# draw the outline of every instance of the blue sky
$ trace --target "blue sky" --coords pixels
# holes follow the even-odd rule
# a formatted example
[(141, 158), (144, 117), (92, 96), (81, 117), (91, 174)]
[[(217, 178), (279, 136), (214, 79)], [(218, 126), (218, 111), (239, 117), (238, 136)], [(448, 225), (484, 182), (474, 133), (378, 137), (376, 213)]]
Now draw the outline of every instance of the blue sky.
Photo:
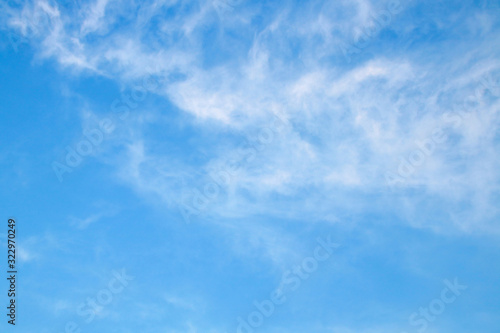
[[(19, 287), (17, 328), (1, 321), (2, 331), (53, 333), (73, 332), (216, 333), (397, 333), (498, 332), (500, 328), (499, 207), (500, 3), (492, 0), (458, 1), (250, 1), (246, 0), (164, 1), (95, 0), (23, 1), (2, 1), (0, 13), (0, 129), (1, 209), (5, 222), (11, 215), (17, 219)], [(6, 226), (0, 242), (6, 248)]]

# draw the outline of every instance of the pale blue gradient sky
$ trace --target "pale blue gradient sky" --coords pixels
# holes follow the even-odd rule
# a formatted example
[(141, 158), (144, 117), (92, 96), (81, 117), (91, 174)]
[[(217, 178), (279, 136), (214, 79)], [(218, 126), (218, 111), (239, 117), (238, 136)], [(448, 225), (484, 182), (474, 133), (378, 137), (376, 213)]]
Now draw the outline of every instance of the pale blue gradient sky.
[[(0, 204), (3, 220), (15, 215), (18, 222), (18, 332), (61, 333), (65, 332), (238, 333), (239, 317), (246, 319), (277, 287), (291, 288), (290, 271), (313, 255), (320, 236), (340, 245), (301, 282), (253, 332), (286, 333), (449, 333), (497, 333), (500, 328), (499, 207), (500, 7), (496, 1), (261, 1), (227, 0), (213, 1), (45, 0), (2, 2), (0, 12), (0, 111)], [(467, 287), (442, 313), (424, 323), (421, 315), (410, 317), (441, 297), (445, 282), (456, 279)], [(134, 278), (97, 311), (89, 312), (88, 300), (105, 294), (121, 269)], [(12, 330), (3, 318), (2, 331)], [(5, 226), (0, 242), (5, 249)]]

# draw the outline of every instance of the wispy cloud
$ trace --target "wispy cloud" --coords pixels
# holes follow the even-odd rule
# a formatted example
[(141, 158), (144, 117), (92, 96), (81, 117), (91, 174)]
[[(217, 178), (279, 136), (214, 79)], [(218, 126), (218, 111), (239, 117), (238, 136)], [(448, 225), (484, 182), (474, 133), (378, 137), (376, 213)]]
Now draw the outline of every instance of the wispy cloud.
[[(143, 331), (229, 332), (230, 326), (218, 323), (247, 311), (238, 300), (220, 301), (221, 290), (234, 289), (235, 297), (258, 298), (281, 274), (306, 254), (312, 234), (335, 231), (359, 246), (317, 275), (313, 308), (300, 292), (282, 311), (294, 319), (315, 318), (294, 329), (301, 332), (387, 332), (407, 328), (400, 299), (383, 302), (379, 299), (405, 295), (403, 290), (383, 294), (388, 287), (418, 285), (415, 290), (431, 288), (426, 282), (461, 268), (446, 261), (447, 242), (461, 243), (455, 248), (480, 247), (478, 239), (498, 236), (499, 148), (500, 64), (498, 14), (491, 1), (453, 3), (449, 1), (374, 2), (369, 0), (288, 2), (244, 1), (135, 1), (97, 0), (75, 3), (37, 0), (2, 5), (1, 28), (8, 31), (12, 57), (26, 58), (27, 54), (65, 89), (58, 107), (68, 95), (78, 95), (78, 101), (67, 108), (63, 121), (40, 96), (32, 96), (46, 119), (60, 121), (51, 134), (40, 125), (34, 111), (17, 116), (38, 130), (36, 136), (20, 128), (46, 157), (35, 162), (49, 170), (67, 147), (88, 156), (87, 163), (79, 163), (66, 182), (52, 184), (66, 208), (54, 219), (69, 224), (73, 237), (66, 238), (60, 226), (38, 224), (36, 231), (20, 245), (19, 259), (25, 263), (50, 262), (50, 253), (73, 254), (73, 243), (86, 244), (82, 257), (100, 264), (89, 273), (96, 277), (110, 261), (132, 260), (144, 274), (137, 288), (159, 296), (155, 300), (132, 299), (119, 314), (111, 307), (99, 317), (127, 323), (135, 309), (148, 325)], [(325, 318), (333, 313), (343, 317), (333, 298), (339, 296), (339, 305), (363, 303), (372, 316), (396, 314), (398, 319), (373, 320), (368, 324), (356, 322), (365, 313), (356, 309), (346, 321)], [(173, 288), (178, 279), (194, 280), (179, 263), (201, 267), (195, 282), (216, 290), (205, 295)], [(63, 317), (72, 301), (60, 297), (54, 312)], [(288, 331), (276, 315), (268, 330)], [(103, 133), (100, 123), (112, 120), (114, 130)], [(36, 174), (22, 185), (30, 191), (35, 186)], [(107, 199), (83, 202), (79, 194)], [(108, 222), (116, 217), (126, 221), (119, 228)], [(411, 245), (387, 245), (399, 238)], [(423, 248), (441, 242), (433, 254)], [(112, 203), (128, 197), (126, 208)], [(225, 257), (215, 270), (212, 258)], [(302, 309), (327, 309), (312, 315)], [(135, 204), (141, 212), (127, 216)], [(406, 259), (392, 266), (398, 254)], [(422, 253), (436, 262), (422, 261)], [(335, 264), (345, 269), (337, 276)], [(93, 145), (87, 134), (95, 133)], [(437, 326), (428, 331), (446, 331)]]

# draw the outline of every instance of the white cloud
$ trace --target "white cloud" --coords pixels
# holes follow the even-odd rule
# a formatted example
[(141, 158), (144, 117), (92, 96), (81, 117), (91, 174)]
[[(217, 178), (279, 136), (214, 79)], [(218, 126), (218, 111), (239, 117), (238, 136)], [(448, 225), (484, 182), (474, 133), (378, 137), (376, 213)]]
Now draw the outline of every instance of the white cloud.
[[(272, 206), (269, 202), (275, 194), (295, 204), (297, 217), (304, 213), (298, 198), (311, 187), (324, 198), (337, 198), (340, 190), (358, 191), (360, 209), (372, 207), (373, 201), (363, 199), (365, 194), (389, 193), (383, 174), (397, 169), (399, 163), (418, 147), (415, 141), (427, 139), (435, 128), (449, 126), (441, 117), (473, 92), (482, 75), (500, 69), (490, 56), (496, 51), (494, 44), (479, 44), (477, 49), (457, 45), (442, 51), (449, 57), (421, 60), (417, 53), (393, 54), (386, 52), (355, 65), (346, 65), (336, 45), (371, 20), (376, 9), (370, 1), (327, 3), (320, 12), (312, 5), (305, 5), (298, 13), (296, 8), (285, 6), (271, 12), (266, 24), (256, 27), (249, 23), (260, 9), (259, 5), (249, 6), (227, 21), (217, 18), (210, 1), (183, 7), (183, 16), (161, 17), (162, 10), (181, 6), (176, 1), (155, 3), (137, 8), (128, 8), (128, 16), (138, 19), (136, 23), (100, 40), (89, 41), (84, 35), (105, 30), (113, 24), (117, 11), (108, 12), (109, 2), (99, 0), (83, 9), (85, 18), (70, 25), (67, 14), (43, 2), (27, 5), (8, 22), (25, 33), (31, 21), (43, 15), (50, 17), (50, 23), (40, 29), (40, 54), (46, 57), (55, 57), (62, 65), (78, 69), (86, 69), (114, 78), (126, 86), (152, 74), (165, 78), (157, 93), (183, 111), (194, 116), (196, 126), (234, 134), (239, 138), (252, 136), (268, 123), (278, 108), (286, 121), (283, 131), (250, 162), (243, 165), (235, 174), (230, 184), (209, 210), (213, 214), (228, 216), (267, 212), (274, 214), (293, 214), (285, 204)], [(447, 203), (447, 209), (468, 198), (476, 204), (466, 212), (469, 219), (462, 228), (469, 230), (476, 224), (497, 214), (492, 200), (498, 188), (498, 159), (492, 154), (498, 146), (495, 137), (498, 120), (498, 100), (485, 97), (462, 125), (447, 132), (451, 139), (439, 147), (405, 182), (393, 199), (398, 200), (405, 195), (428, 202), (433, 195)], [(155, 197), (173, 207), (183, 192), (203, 187), (209, 179), (208, 170), (227, 161), (228, 156), (235, 156), (243, 139), (236, 138), (213, 150), (210, 161), (194, 168), (175, 156), (157, 154), (149, 147), (148, 134), (144, 129), (151, 120), (145, 116), (140, 124), (133, 125), (128, 132), (134, 135), (123, 139), (129, 150), (118, 158), (120, 177), (143, 195)], [(204, 31), (208, 26), (218, 32), (212, 42), (218, 47), (232, 49), (226, 61), (209, 65), (205, 63), (211, 56), (204, 46)], [(151, 29), (158, 29), (162, 34), (158, 42), (151, 42)], [(459, 212), (450, 213), (446, 224), (457, 222)], [(393, 31), (404, 33), (411, 28), (398, 26), (394, 21)], [(230, 39), (235, 26), (242, 36)], [(322, 211), (324, 203), (319, 201), (312, 210)], [(485, 24), (480, 33), (488, 34), (491, 27)], [(205, 176), (194, 176), (197, 170), (208, 171)], [(179, 74), (180, 78), (171, 80), (172, 74)], [(478, 21), (472, 17), (465, 25)], [(408, 221), (416, 226), (424, 222)]]
[(105, 26), (106, 22), (104, 19), (106, 11), (106, 8), (110, 0), (96, 0), (94, 3), (85, 8), (86, 14), (87, 14), (81, 26), (80, 30), (83, 36), (96, 31), (102, 30)]

